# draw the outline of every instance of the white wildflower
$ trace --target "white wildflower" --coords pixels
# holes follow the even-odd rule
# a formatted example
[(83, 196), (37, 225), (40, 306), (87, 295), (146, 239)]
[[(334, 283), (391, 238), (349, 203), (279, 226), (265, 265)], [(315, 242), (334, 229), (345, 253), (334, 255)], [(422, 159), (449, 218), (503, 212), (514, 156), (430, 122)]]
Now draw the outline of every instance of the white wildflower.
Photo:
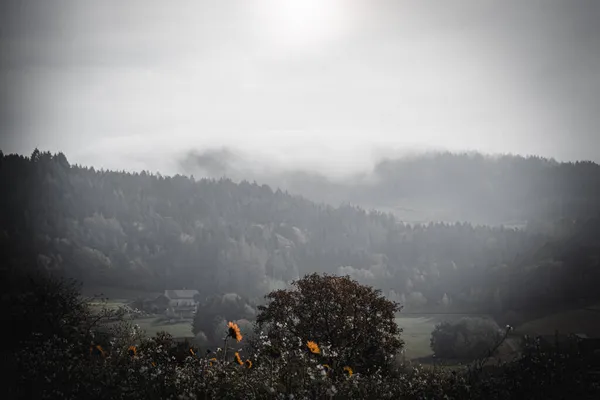
[(337, 389), (336, 388), (333, 384), (327, 391), (327, 393), (329, 396), (333, 396), (337, 393)]

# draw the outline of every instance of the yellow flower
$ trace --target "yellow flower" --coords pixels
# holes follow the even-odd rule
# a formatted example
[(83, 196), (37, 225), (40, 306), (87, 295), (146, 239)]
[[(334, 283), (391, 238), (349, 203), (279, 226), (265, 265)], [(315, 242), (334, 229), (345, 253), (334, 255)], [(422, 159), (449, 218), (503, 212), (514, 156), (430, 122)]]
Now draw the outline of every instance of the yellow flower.
[(209, 360), (209, 366), (212, 366), (213, 364), (213, 362), (217, 362), (217, 359), (216, 358), (212, 358), (210, 359)]
[(323, 364), (323, 366), (326, 372), (330, 372), (331, 371), (331, 367), (327, 364)]
[(243, 363), (238, 352), (235, 352), (235, 357), (236, 361), (239, 365), (243, 365)]
[(137, 349), (136, 346), (129, 346), (128, 351), (128, 355), (129, 353), (130, 357), (135, 357), (137, 353)]
[(190, 348), (189, 351), (192, 356), (195, 356), (196, 355), (192, 348)]
[(242, 336), (239, 328), (238, 325), (232, 322), (228, 322), (228, 336), (234, 338), (239, 342), (242, 340)]
[(252, 364), (253, 365), (251, 360), (247, 359), (245, 362), (245, 364), (248, 369), (252, 368)]
[(318, 345), (313, 341), (307, 341), (307, 345), (310, 351), (315, 354), (320, 354), (320, 349)]
[(353, 371), (351, 367), (347, 366), (346, 365), (343, 369), (348, 375), (350, 378), (353, 374)]

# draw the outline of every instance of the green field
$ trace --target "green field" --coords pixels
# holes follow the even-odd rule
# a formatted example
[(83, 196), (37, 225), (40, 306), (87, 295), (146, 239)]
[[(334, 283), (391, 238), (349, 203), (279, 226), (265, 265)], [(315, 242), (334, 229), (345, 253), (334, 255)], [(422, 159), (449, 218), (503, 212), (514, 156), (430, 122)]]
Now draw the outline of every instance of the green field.
[(192, 325), (190, 320), (186, 320), (170, 324), (164, 324), (157, 321), (156, 318), (145, 318), (141, 319), (136, 319), (132, 320), (132, 323), (139, 325), (142, 330), (144, 330), (147, 335), (152, 336), (161, 331), (167, 332), (176, 338), (189, 338), (194, 337), (192, 330)]
[[(161, 293), (155, 292), (147, 292), (111, 287), (84, 287), (82, 290), (82, 296), (87, 297), (93, 297), (102, 294), (102, 298), (106, 301), (94, 300), (89, 303), (93, 311), (99, 311), (105, 308), (115, 310), (130, 303), (137, 298), (150, 298), (158, 296)], [(153, 336), (157, 333), (163, 331), (168, 333), (177, 338), (189, 337), (193, 337), (191, 321), (187, 320), (179, 321), (171, 324), (162, 322), (155, 316), (150, 316), (152, 317), (128, 319), (129, 322), (139, 325), (142, 330), (149, 336)]]
[[(405, 342), (403, 359), (412, 360), (418, 359), (424, 362), (433, 355), (430, 345), (431, 334), (434, 329), (436, 324), (446, 321), (450, 322), (458, 320), (464, 317), (490, 318), (484, 315), (478, 314), (417, 314), (413, 315), (406, 315), (396, 318), (397, 324), (403, 329), (402, 338)], [(498, 350), (497, 359), (510, 359), (516, 354), (517, 346), (513, 339), (508, 339)]]
[(415, 359), (428, 357), (433, 354), (430, 347), (430, 342), (431, 334), (436, 324), (446, 321), (451, 322), (470, 315), (468, 314), (425, 314), (419, 315), (419, 314), (407, 316), (407, 315), (396, 318), (396, 322), (403, 330), (401, 337), (405, 342), (405, 355), (406, 359)]
[[(562, 311), (543, 318), (535, 319), (516, 327), (512, 334), (500, 348), (498, 358), (507, 360), (513, 357), (518, 350), (520, 338), (524, 335), (537, 336), (555, 335), (555, 331), (564, 334), (581, 333), (591, 337), (600, 337), (600, 307), (596, 306), (585, 309)], [(416, 314), (414, 315), (406, 315), (396, 318), (397, 324), (403, 329), (402, 338), (405, 342), (405, 352), (404, 356), (407, 360), (416, 359), (426, 359), (432, 355), (430, 344), (431, 333), (438, 322), (457, 320), (470, 314)], [(480, 314), (475, 316), (482, 317)]]
[[(148, 336), (153, 336), (159, 332), (166, 332), (176, 338), (189, 338), (194, 337), (192, 330), (192, 320), (183, 320), (172, 323), (165, 322), (154, 316), (149, 317), (141, 318), (126, 318), (126, 321), (139, 326)], [(109, 302), (107, 308), (117, 309), (116, 308), (125, 304), (120, 302)], [(97, 308), (99, 311), (103, 305), (97, 304), (92, 304), (92, 309)]]

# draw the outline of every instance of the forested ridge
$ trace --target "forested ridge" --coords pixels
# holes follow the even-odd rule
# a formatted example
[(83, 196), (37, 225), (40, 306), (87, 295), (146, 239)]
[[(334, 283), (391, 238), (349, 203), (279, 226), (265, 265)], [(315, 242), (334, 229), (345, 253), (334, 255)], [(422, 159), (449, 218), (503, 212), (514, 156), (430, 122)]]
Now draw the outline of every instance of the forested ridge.
[[(260, 182), (287, 189), (313, 200), (335, 205), (350, 203), (391, 212), (405, 220), (413, 222), (462, 221), (490, 225), (517, 224), (534, 219), (581, 218), (600, 212), (600, 165), (589, 161), (560, 162), (535, 156), (496, 155), (488, 156), (477, 153), (434, 153), (396, 158), (383, 158), (376, 160), (373, 168), (350, 176), (333, 178), (321, 173), (302, 170), (266, 173), (260, 174), (237, 168), (235, 152), (208, 150), (203, 152), (190, 152), (180, 161), (182, 169), (190, 173), (198, 172), (208, 176), (220, 177), (225, 174), (238, 180), (253, 177)], [(248, 156), (241, 161), (250, 164)]]
[[(38, 266), (94, 284), (153, 290), (172, 288), (194, 288), (206, 295), (234, 292), (254, 299), (308, 273), (319, 272), (347, 275), (382, 290), (387, 297), (415, 309), (442, 307), (499, 312), (557, 305), (597, 299), (594, 283), (600, 281), (600, 230), (596, 210), (591, 206), (577, 209), (577, 204), (593, 204), (595, 193), (587, 183), (599, 179), (596, 164), (573, 164), (554, 169), (552, 161), (542, 161), (561, 174), (547, 178), (562, 185), (547, 183), (523, 192), (521, 215), (535, 204), (526, 199), (535, 197), (540, 204), (558, 199), (578, 213), (560, 214), (541, 220), (546, 224), (542, 230), (533, 225), (523, 230), (473, 225), (464, 222), (411, 225), (398, 221), (390, 214), (349, 206), (331, 207), (264, 185), (244, 181), (237, 183), (227, 179), (196, 179), (192, 177), (99, 170), (70, 164), (65, 155), (36, 151), (29, 157), (1, 154), (0, 161), (1, 212), (0, 223), (4, 245), (24, 243), (35, 247)], [(512, 168), (525, 174), (529, 161), (514, 157)], [(468, 190), (474, 196), (486, 196), (485, 192), (472, 186), (468, 188), (455, 187), (456, 192)], [(438, 170), (435, 162), (424, 160), (428, 170)], [(394, 164), (387, 164), (386, 173), (393, 176)], [(414, 170), (415, 180), (427, 172)], [(559, 195), (551, 195), (542, 188), (551, 188)], [(399, 184), (389, 190), (401, 190)]]
[(592, 162), (584, 161), (561, 163), (540, 157), (504, 156), (486, 156), (479, 154), (460, 154), (442, 153), (410, 158), (384, 160), (375, 165), (374, 174), (378, 182), (373, 190), (365, 193), (374, 195), (381, 204), (398, 205), (403, 198), (409, 200), (420, 207), (447, 210), (446, 217), (451, 216), (459, 220), (468, 220), (495, 224), (510, 221), (525, 221), (534, 219), (581, 218), (600, 212), (600, 166)]

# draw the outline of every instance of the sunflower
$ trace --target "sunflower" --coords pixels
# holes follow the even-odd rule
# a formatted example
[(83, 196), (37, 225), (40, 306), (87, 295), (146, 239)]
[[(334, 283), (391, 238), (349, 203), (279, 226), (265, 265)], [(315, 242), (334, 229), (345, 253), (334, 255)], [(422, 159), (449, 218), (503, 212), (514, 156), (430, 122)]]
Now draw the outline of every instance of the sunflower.
[(228, 322), (228, 336), (234, 338), (239, 342), (242, 340), (242, 336), (239, 328), (238, 325), (232, 322)]
[(252, 368), (252, 364), (253, 365), (251, 360), (247, 359), (245, 362), (245, 364), (248, 369)]
[(316, 354), (320, 354), (321, 351), (320, 350), (319, 346), (313, 341), (307, 341), (307, 346), (312, 353)]
[(90, 354), (95, 354), (100, 355), (103, 357), (107, 356), (106, 355), (105, 351), (103, 349), (100, 345), (90, 346)]
[(136, 346), (132, 346), (134, 345), (128, 347), (128, 353), (130, 357), (135, 357), (137, 353), (137, 349)]
[(213, 362), (217, 362), (217, 358), (213, 358), (209, 359), (209, 366), (212, 366), (213, 364)]
[(235, 352), (235, 360), (239, 365), (243, 365), (244, 363), (242, 361), (238, 352)]
[(351, 367), (347, 366), (346, 365), (343, 369), (348, 375), (350, 378), (353, 374), (353, 371)]

